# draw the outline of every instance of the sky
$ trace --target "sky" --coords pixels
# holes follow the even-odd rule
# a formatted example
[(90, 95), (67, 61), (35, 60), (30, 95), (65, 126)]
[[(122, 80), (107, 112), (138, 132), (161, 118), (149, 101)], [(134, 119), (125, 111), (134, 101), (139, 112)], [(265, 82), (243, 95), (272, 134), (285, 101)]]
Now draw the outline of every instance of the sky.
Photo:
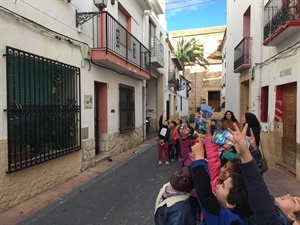
[(166, 0), (166, 10), (167, 30), (170, 31), (200, 28), (215, 26), (219, 26), (226, 25), (226, 0)]

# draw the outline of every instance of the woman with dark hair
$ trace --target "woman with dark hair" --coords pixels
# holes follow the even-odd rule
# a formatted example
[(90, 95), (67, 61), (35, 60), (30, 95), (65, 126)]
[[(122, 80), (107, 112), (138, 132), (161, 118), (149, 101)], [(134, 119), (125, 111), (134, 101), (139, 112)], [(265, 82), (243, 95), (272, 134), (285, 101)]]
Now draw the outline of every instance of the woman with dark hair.
[(235, 117), (233, 112), (229, 110), (227, 110), (224, 115), (224, 116), (221, 121), (222, 121), (221, 128), (221, 130), (228, 130), (229, 127), (230, 129), (234, 130), (233, 122), (234, 123), (236, 123), (239, 128), (239, 123), (237, 119)]
[[(255, 144), (253, 147), (251, 144), (250, 149), (250, 151), (252, 156), (255, 160), (257, 165), (261, 171), (261, 173), (263, 173), (262, 168), (262, 156), (259, 148), (260, 144), (260, 139), (261, 127), (260, 123), (257, 118), (255, 114), (247, 112), (242, 116), (241, 121), (242, 126), (243, 124), (243, 128), (247, 122), (248, 126), (246, 134), (249, 137), (253, 136), (255, 140)], [(253, 135), (251, 135), (251, 130), (252, 132)]]
[(241, 124), (244, 126), (247, 122), (248, 126), (247, 132), (246, 134), (247, 136), (251, 136), (250, 129), (251, 128), (255, 138), (256, 145), (259, 146), (260, 142), (260, 139), (261, 127), (260, 123), (257, 118), (255, 114), (248, 112), (247, 112), (242, 116), (241, 120)]

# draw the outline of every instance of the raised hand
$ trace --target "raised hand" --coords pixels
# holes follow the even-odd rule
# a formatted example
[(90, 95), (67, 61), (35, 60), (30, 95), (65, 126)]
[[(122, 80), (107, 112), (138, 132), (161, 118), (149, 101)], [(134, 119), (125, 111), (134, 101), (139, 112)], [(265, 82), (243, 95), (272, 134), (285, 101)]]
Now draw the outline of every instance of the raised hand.
[(247, 138), (249, 140), (250, 144), (250, 150), (253, 151), (257, 150), (257, 145), (256, 144), (255, 137), (251, 128), (250, 127), (250, 132), (251, 136), (249, 137), (248, 135)]
[(211, 132), (211, 121), (210, 120), (206, 120), (206, 136), (211, 136), (212, 135)]
[(195, 145), (191, 147), (193, 155), (192, 153), (192, 160), (195, 160), (204, 159), (204, 151), (205, 151), (202, 143), (196, 143)]
[(300, 220), (296, 220), (291, 224), (294, 225), (300, 225)]
[(253, 159), (248, 147), (246, 139), (247, 138), (246, 135), (248, 126), (247, 122), (243, 128), (242, 133), (238, 127), (235, 122), (233, 125), (235, 130), (236, 131), (234, 131), (229, 128), (228, 127), (229, 132), (234, 136), (232, 138), (228, 138), (232, 143), (233, 141), (236, 150), (240, 158), (242, 163), (246, 163), (252, 161)]

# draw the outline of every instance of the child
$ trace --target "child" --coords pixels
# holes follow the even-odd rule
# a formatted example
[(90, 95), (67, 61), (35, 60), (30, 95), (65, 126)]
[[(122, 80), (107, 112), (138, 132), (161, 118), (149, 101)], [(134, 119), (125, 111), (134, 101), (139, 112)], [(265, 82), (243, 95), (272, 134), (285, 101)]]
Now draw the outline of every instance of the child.
[[(181, 160), (180, 144), (179, 139), (178, 140), (175, 145), (175, 160)], [(179, 138), (181, 137), (181, 133), (183, 129), (184, 125), (185, 124), (183, 124), (181, 119), (178, 119), (177, 125), (175, 129), (177, 129), (179, 137)]]
[(169, 145), (169, 139), (170, 133), (169, 124), (168, 120), (164, 120), (164, 122), (162, 122), (163, 118), (163, 115), (161, 115), (159, 120), (159, 124), (158, 141), (158, 156), (159, 160), (158, 164), (161, 165), (162, 163), (162, 155), (164, 152), (164, 156), (166, 165), (169, 165), (169, 151), (168, 153)]
[(236, 151), (234, 147), (229, 144), (224, 144), (220, 147), (222, 148), (221, 151), (220, 158), (221, 162), (221, 166), (223, 166), (229, 161), (227, 160), (235, 159), (237, 158)]
[(248, 197), (244, 181), (241, 175), (234, 173), (221, 184), (217, 185), (215, 193), (212, 192), (209, 173), (207, 164), (204, 158), (204, 148), (202, 144), (196, 143), (192, 148), (192, 153), (193, 151), (195, 161), (192, 162), (191, 165), (194, 182), (195, 187), (204, 217), (200, 224), (232, 225), (233, 224), (247, 225), (248, 224), (245, 218), (251, 215), (252, 213), (248, 200)]
[(157, 197), (155, 206), (154, 219), (156, 225), (194, 225), (195, 222), (192, 209), (189, 200), (189, 194), (193, 187), (193, 183), (191, 171), (189, 167), (183, 167), (175, 172), (170, 178), (170, 182), (164, 185), (161, 189)]
[(223, 164), (222, 165), (222, 160), (220, 160), (219, 150), (218, 146), (214, 143), (211, 142), (212, 136), (211, 130), (210, 128), (211, 124), (209, 120), (206, 123), (207, 130), (206, 128), (205, 148), (208, 167), (210, 172), (211, 184), (213, 193), (214, 193), (217, 185), (224, 182), (232, 173), (240, 173), (240, 172), (237, 159), (228, 160)]
[[(249, 196), (250, 203), (255, 216), (257, 225), (288, 225), (295, 224), (299, 223), (300, 217), (300, 197), (293, 196), (287, 195), (280, 197), (274, 198), (270, 198), (270, 194), (261, 174), (260, 170), (257, 166), (250, 152), (246, 142), (246, 136), (248, 124), (244, 125), (242, 132), (241, 132), (236, 124), (234, 124), (234, 128), (236, 132), (230, 129), (229, 130), (234, 137), (230, 139), (235, 145), (236, 150), (241, 160), (240, 167), (242, 174), (244, 177)], [(253, 134), (252, 130), (250, 130), (251, 135), (248, 139), (252, 146), (255, 142), (255, 138)]]
[(195, 144), (195, 141), (193, 137), (194, 129), (190, 126), (187, 124), (186, 124), (183, 129), (181, 133), (181, 138), (179, 138), (181, 155), (183, 162), (183, 166), (189, 166), (191, 162), (190, 154), (191, 150), (191, 146)]
[(211, 122), (211, 134), (213, 134), (216, 129), (216, 125), (217, 123), (216, 119), (212, 119), (210, 120)]
[(175, 154), (175, 150), (176, 144), (179, 140), (179, 136), (178, 131), (176, 128), (177, 124), (175, 121), (172, 121), (170, 125), (170, 130), (169, 147), (169, 159), (170, 157), (171, 161), (174, 161)]

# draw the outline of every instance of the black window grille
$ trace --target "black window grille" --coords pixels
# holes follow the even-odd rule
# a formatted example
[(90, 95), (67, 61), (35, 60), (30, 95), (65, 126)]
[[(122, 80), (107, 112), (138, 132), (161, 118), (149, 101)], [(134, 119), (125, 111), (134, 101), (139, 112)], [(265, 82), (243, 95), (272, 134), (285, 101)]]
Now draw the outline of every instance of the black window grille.
[(119, 86), (119, 97), (120, 101), (119, 105), (120, 111), (120, 133), (123, 133), (134, 130), (135, 126), (135, 94), (134, 89), (135, 88), (121, 84)]
[(7, 113), (8, 135), (8, 172), (13, 172), (27, 168), (73, 152), (81, 149), (80, 122), (80, 68), (75, 67), (13, 48), (7, 46), (6, 51), (7, 73)]

